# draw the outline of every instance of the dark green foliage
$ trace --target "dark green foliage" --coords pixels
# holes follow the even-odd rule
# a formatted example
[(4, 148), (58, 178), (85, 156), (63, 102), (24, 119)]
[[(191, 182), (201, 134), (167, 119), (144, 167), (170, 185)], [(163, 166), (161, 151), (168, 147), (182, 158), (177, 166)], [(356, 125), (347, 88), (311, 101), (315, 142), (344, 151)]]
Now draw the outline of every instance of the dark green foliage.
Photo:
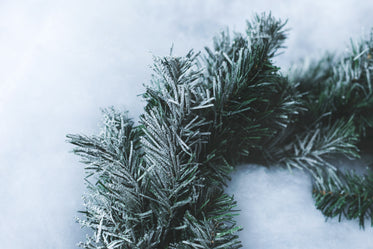
[[(369, 39), (356, 44), (352, 42), (350, 51), (338, 59), (334, 59), (330, 56), (325, 56), (320, 62), (315, 62), (305, 70), (295, 70), (291, 76), (292, 80), (299, 82), (304, 94), (302, 99), (307, 110), (300, 120), (301, 126), (310, 127), (314, 124), (328, 132), (321, 136), (326, 140), (333, 137), (337, 144), (332, 144), (325, 141), (322, 146), (331, 145), (332, 151), (324, 151), (328, 154), (336, 152), (352, 158), (359, 157), (357, 144), (362, 149), (367, 150), (363, 146), (372, 146), (371, 139), (373, 111), (373, 94), (372, 90), (373, 62), (372, 58), (373, 50), (373, 32)], [(355, 198), (351, 196), (369, 195), (371, 190), (367, 187), (370, 183), (371, 176), (367, 177), (361, 177), (349, 174), (345, 175), (333, 168), (329, 167), (328, 172), (318, 172), (315, 183), (317, 206), (328, 217), (344, 215), (347, 219), (358, 218), (360, 225), (364, 227), (364, 217), (371, 217), (370, 211), (373, 207), (371, 199)], [(346, 197), (345, 193), (349, 193), (349, 189), (355, 191)], [(320, 195), (331, 191), (333, 194)], [(361, 139), (365, 143), (358, 143)], [(322, 163), (328, 158), (323, 158)]]
[(86, 165), (88, 187), (90, 194), (85, 196), (86, 220), (82, 220), (80, 224), (94, 229), (95, 233), (93, 237), (88, 238), (87, 242), (83, 246), (87, 248), (150, 248), (155, 238), (160, 236), (154, 225), (150, 222), (143, 222), (152, 218), (152, 212), (149, 201), (146, 197), (149, 190), (149, 183), (146, 177), (146, 169), (142, 158), (144, 153), (141, 148), (140, 139), (143, 133), (140, 127), (136, 127), (126, 114), (119, 113), (112, 109), (104, 110), (104, 126), (100, 136), (89, 137), (78, 135), (68, 135), (69, 141), (76, 146), (74, 153), (80, 155)]
[(279, 73), (279, 68), (273, 65), (271, 60), (282, 44), (286, 36), (283, 30), (284, 22), (274, 19), (271, 15), (256, 16), (253, 22), (248, 22), (247, 37), (237, 33), (232, 40), (228, 33), (223, 32), (220, 37), (215, 38), (213, 50), (206, 48), (206, 53), (201, 63), (208, 66), (204, 75), (207, 86), (215, 100), (214, 112), (210, 119), (214, 120), (213, 127), (215, 131), (212, 135), (212, 144), (220, 144), (225, 157), (234, 162), (247, 161), (249, 156), (257, 152), (261, 152), (269, 137), (276, 135), (290, 124), (294, 116), (301, 110), (298, 93), (293, 85)]
[(334, 155), (339, 154), (344, 154), (345, 156), (356, 157), (358, 156), (358, 150), (355, 144), (357, 143), (358, 139), (351, 119), (347, 121), (340, 120), (332, 125), (331, 124), (324, 127), (320, 125), (318, 125), (311, 130), (295, 135), (295, 140), (281, 148), (277, 148), (277, 151), (272, 154), (272, 158), (280, 158), (278, 162), (283, 164), (290, 168), (299, 168), (307, 170), (313, 177), (315, 186), (320, 189), (324, 182), (324, 174), (338, 182), (337, 169), (326, 160), (329, 159)]
[(81, 221), (82, 225), (93, 228), (96, 233), (82, 246), (88, 248), (241, 248), (236, 231), (241, 229), (234, 224), (232, 209), (236, 206), (233, 198), (223, 192), (224, 184), (232, 168), (229, 164), (216, 165), (212, 167), (205, 166), (215, 155), (203, 153), (210, 136), (210, 122), (201, 117), (203, 112), (211, 112), (213, 99), (203, 86), (199, 71), (196, 67), (194, 54), (190, 53), (185, 57), (159, 59), (155, 65), (155, 74), (153, 78), (153, 86), (148, 88), (143, 97), (149, 101), (141, 118), (142, 125), (134, 127), (132, 122), (124, 115), (111, 110), (105, 112), (105, 125), (102, 134), (97, 137), (88, 137), (76, 135), (68, 135), (69, 141), (78, 147), (73, 151), (82, 157), (90, 177), (95, 176), (94, 184), (89, 183), (90, 194), (86, 198), (86, 220)]
[(335, 183), (332, 179), (328, 179), (323, 190), (314, 190), (314, 197), (316, 201), (316, 207), (321, 210), (326, 217), (334, 217), (338, 216), (340, 222), (343, 216), (348, 219), (358, 219), (360, 226), (364, 228), (365, 222), (366, 219), (370, 219), (373, 227), (373, 174), (361, 176), (351, 173), (348, 173), (340, 176), (340, 178), (343, 182), (343, 185)]
[[(215, 165), (214, 170), (205, 167), (205, 157), (202, 153), (211, 133), (208, 128), (210, 122), (201, 117), (201, 113), (210, 112), (213, 106), (213, 99), (203, 87), (200, 75), (200, 71), (195, 68), (195, 56), (192, 52), (184, 58), (168, 58), (160, 59), (155, 67), (156, 74), (153, 80), (153, 88), (149, 87), (144, 95), (146, 100), (157, 99), (156, 103), (147, 105), (145, 114), (141, 118), (144, 128), (145, 135), (142, 141), (145, 153), (145, 159), (149, 172), (152, 192), (149, 197), (154, 203), (153, 209), (160, 225), (158, 229), (162, 230), (161, 242), (158, 247), (165, 248), (171, 243), (185, 244), (195, 248), (238, 248), (240, 244), (233, 232), (238, 229), (230, 214), (234, 204), (233, 199), (225, 195), (222, 188), (225, 181), (229, 174), (224, 165)], [(228, 246), (235, 243), (236, 247)], [(224, 233), (231, 230), (232, 232)]]
[(373, 200), (372, 175), (362, 177), (352, 174), (344, 174), (330, 163), (331, 156), (342, 155), (351, 158), (359, 157), (358, 144), (361, 138), (368, 137), (372, 134), (373, 118), (372, 66), (373, 38), (352, 46), (351, 53), (339, 59), (331, 55), (325, 56), (322, 60), (292, 71), (289, 76), (282, 75), (272, 60), (282, 46), (285, 38), (284, 23), (264, 13), (248, 23), (246, 35), (224, 32), (214, 40), (213, 48), (206, 48), (204, 54), (189, 53), (183, 57), (167, 57), (155, 59), (152, 81), (143, 96), (147, 103), (139, 125), (135, 125), (125, 114), (112, 109), (104, 110), (104, 128), (99, 136), (68, 135), (69, 142), (76, 146), (74, 150), (86, 165), (88, 193), (85, 197), (85, 219), (79, 221), (82, 225), (90, 228), (95, 232), (82, 246), (86, 248), (161, 248), (241, 248), (237, 233), (240, 229), (233, 218), (236, 214), (234, 198), (223, 193), (234, 164), (253, 161), (306, 170), (312, 175), (316, 205), (327, 217), (344, 216), (348, 219), (359, 219), (360, 225), (364, 227), (364, 219), (372, 216)]
[(312, 121), (322, 116), (330, 115), (325, 121), (330, 120), (333, 122), (342, 118), (347, 120), (353, 117), (357, 132), (363, 136), (366, 134), (366, 129), (373, 127), (373, 116), (370, 114), (373, 109), (372, 70), (373, 70), (373, 32), (370, 38), (365, 41), (361, 41), (355, 45), (352, 41), (350, 51), (339, 59), (334, 59), (329, 55), (318, 62), (314, 62), (307, 70), (295, 70), (292, 76), (293, 80), (301, 83), (300, 85), (305, 93), (303, 99), (308, 110), (307, 114), (308, 118), (307, 121)]

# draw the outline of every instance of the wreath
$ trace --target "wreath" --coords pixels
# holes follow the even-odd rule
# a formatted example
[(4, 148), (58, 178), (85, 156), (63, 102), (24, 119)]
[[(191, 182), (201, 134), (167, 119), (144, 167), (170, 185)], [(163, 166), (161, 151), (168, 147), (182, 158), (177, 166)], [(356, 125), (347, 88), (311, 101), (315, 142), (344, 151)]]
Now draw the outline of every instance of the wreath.
[(359, 158), (362, 150), (368, 148), (373, 136), (373, 32), (370, 38), (352, 44), (349, 53), (339, 56), (325, 55), (322, 59), (303, 66), (293, 67), (286, 76), (273, 63), (273, 59), (282, 47), (286, 36), (285, 23), (268, 14), (260, 14), (247, 23), (246, 34), (223, 32), (215, 38), (213, 48), (206, 48), (203, 53), (190, 52), (184, 57), (167, 56), (155, 59), (152, 79), (142, 97), (147, 103), (137, 125), (129, 118), (127, 113), (110, 108), (103, 110), (104, 119), (102, 131), (98, 136), (67, 135), (68, 141), (74, 145), (74, 153), (78, 154), (86, 165), (88, 194), (84, 196), (85, 209), (83, 218), (78, 222), (94, 231), (81, 246), (85, 248), (165, 248), (169, 249), (194, 248), (242, 248), (237, 232), (243, 228), (236, 225), (235, 216), (239, 214), (233, 197), (225, 193), (225, 188), (235, 165), (251, 162), (282, 167), (302, 169), (312, 175), (313, 193), (316, 207), (327, 217), (357, 219), (362, 228), (369, 218), (373, 226), (373, 175), (367, 171), (364, 175), (338, 169), (331, 161), (337, 155), (352, 159)]

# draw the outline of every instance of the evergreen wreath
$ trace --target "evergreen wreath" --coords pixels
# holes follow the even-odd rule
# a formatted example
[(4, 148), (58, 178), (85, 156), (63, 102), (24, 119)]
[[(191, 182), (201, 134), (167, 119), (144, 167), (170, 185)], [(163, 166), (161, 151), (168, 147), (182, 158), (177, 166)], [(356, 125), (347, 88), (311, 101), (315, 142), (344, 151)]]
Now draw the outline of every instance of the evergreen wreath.
[(373, 175), (345, 172), (335, 167), (330, 160), (336, 155), (357, 158), (373, 137), (373, 72), (373, 32), (369, 39), (352, 44), (349, 53), (340, 57), (329, 55), (307, 66), (293, 68), (288, 75), (283, 75), (273, 63), (273, 59), (281, 48), (286, 37), (285, 23), (268, 14), (262, 14), (247, 23), (246, 34), (234, 34), (232, 38), (229, 32), (223, 32), (215, 38), (213, 48), (206, 48), (204, 54), (191, 51), (184, 57), (169, 56), (155, 59), (152, 81), (142, 96), (147, 102), (138, 126), (124, 113), (111, 108), (103, 110), (104, 120), (103, 128), (99, 136), (67, 135), (69, 142), (75, 145), (74, 152), (80, 156), (86, 165), (88, 194), (84, 196), (85, 206), (85, 219), (78, 220), (83, 226), (91, 228), (95, 233), (80, 245), (85, 248), (169, 248), (242, 248), (237, 232), (243, 228), (236, 225), (234, 218), (238, 214), (233, 197), (226, 194), (224, 190), (234, 165), (255, 161), (265, 165), (275, 165), (306, 170), (312, 177), (316, 206), (327, 217), (358, 219), (361, 228), (369, 218), (373, 226)]

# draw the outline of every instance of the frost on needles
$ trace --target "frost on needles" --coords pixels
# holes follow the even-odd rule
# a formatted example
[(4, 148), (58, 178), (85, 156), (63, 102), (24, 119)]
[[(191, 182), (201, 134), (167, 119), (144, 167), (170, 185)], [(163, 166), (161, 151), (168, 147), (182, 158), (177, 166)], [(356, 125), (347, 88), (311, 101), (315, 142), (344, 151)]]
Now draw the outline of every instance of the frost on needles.
[(91, 228), (94, 232), (81, 246), (85, 248), (240, 248), (241, 244), (236, 232), (243, 228), (237, 226), (234, 218), (238, 213), (234, 199), (224, 192), (231, 171), (237, 163), (259, 162), (265, 165), (274, 165), (305, 170), (312, 176), (314, 188), (313, 193), (317, 207), (328, 217), (336, 216), (359, 220), (360, 225), (364, 226), (366, 218), (373, 220), (373, 174), (360, 175), (342, 172), (333, 165), (330, 159), (337, 155), (358, 159), (361, 148), (372, 140), (373, 110), (372, 72), (373, 68), (373, 37), (352, 45), (349, 54), (338, 56), (329, 55), (307, 66), (293, 68), (288, 75), (282, 75), (272, 61), (281, 48), (286, 37), (284, 27), (286, 23), (262, 13), (247, 23), (246, 34), (224, 32), (214, 38), (214, 45), (203, 53), (190, 52), (184, 57), (169, 56), (155, 59), (153, 77), (143, 96), (147, 104), (137, 126), (127, 115), (112, 108), (103, 110), (104, 118), (102, 131), (98, 136), (68, 135), (68, 141), (75, 146), (74, 153), (80, 156), (86, 165), (88, 194), (84, 196), (85, 206), (85, 218), (79, 221), (83, 226)]

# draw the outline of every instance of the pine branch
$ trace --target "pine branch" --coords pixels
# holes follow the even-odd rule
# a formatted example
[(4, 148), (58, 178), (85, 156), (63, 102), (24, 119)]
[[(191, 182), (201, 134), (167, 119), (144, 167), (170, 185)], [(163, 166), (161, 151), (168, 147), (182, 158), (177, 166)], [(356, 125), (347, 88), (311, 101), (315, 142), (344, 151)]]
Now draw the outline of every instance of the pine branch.
[(236, 34), (231, 38), (230, 32), (224, 32), (214, 39), (214, 47), (202, 55), (191, 52), (184, 57), (174, 57), (156, 58), (151, 85), (147, 87), (143, 97), (147, 102), (140, 126), (135, 126), (125, 113), (116, 112), (113, 108), (104, 110), (104, 126), (100, 136), (68, 135), (68, 141), (76, 146), (74, 151), (86, 166), (88, 193), (85, 197), (85, 219), (79, 222), (95, 232), (81, 246), (88, 248), (240, 248), (241, 244), (236, 233), (240, 230), (233, 218), (236, 204), (233, 197), (224, 194), (224, 187), (235, 164), (261, 158), (269, 163), (304, 169), (313, 176), (316, 205), (327, 217), (344, 216), (348, 219), (357, 218), (363, 228), (365, 218), (372, 218), (373, 175), (359, 176), (341, 173), (327, 160), (338, 154), (353, 158), (359, 157), (358, 143), (361, 138), (369, 136), (373, 128), (372, 112), (373, 108), (372, 72), (373, 68), (373, 36), (368, 40), (352, 44), (351, 53), (344, 57), (327, 56), (307, 67), (295, 69), (289, 76), (283, 76), (272, 61), (282, 47), (286, 37), (285, 22), (262, 13), (247, 24), (246, 35)]
[(313, 193), (316, 203), (316, 207), (321, 210), (326, 217), (332, 218), (338, 216), (340, 222), (343, 216), (347, 219), (358, 219), (360, 227), (364, 228), (366, 219), (370, 219), (373, 227), (373, 174), (361, 176), (359, 176), (353, 173), (346, 173), (339, 177), (343, 179), (343, 185), (337, 184), (330, 178), (325, 184), (323, 190), (314, 190)]
[(312, 129), (298, 135), (295, 135), (295, 140), (280, 149), (279, 147), (276, 152), (274, 150), (271, 156), (272, 160), (277, 159), (277, 162), (286, 165), (289, 169), (294, 168), (304, 169), (310, 173), (315, 181), (316, 186), (322, 186), (324, 181), (324, 175), (331, 177), (337, 182), (339, 182), (336, 172), (336, 169), (332, 164), (328, 163), (328, 159), (338, 154), (342, 154), (350, 158), (354, 158), (359, 157), (358, 150), (356, 146), (358, 139), (353, 122), (353, 118), (347, 121), (341, 120), (327, 126), (322, 126), (318, 124)]
[[(334, 147), (337, 152), (349, 157), (358, 157), (357, 143), (367, 135), (366, 131), (372, 128), (373, 95), (371, 77), (372, 79), (373, 62), (371, 55), (373, 51), (373, 32), (369, 40), (352, 43), (350, 52), (338, 61), (333, 59), (329, 56), (314, 64), (307, 70), (299, 71), (291, 78), (300, 82), (301, 89), (305, 92), (303, 99), (307, 111), (303, 120), (303, 127), (316, 123), (323, 127), (329, 124), (336, 124), (342, 120), (349, 120), (350, 129), (341, 129), (339, 133), (335, 128), (331, 129), (337, 132), (335, 137), (340, 138), (339, 142), (340, 146)], [(370, 216), (371, 204), (370, 199), (361, 198), (361, 190), (366, 188), (370, 178), (351, 175), (345, 175), (334, 168), (330, 168), (326, 171), (320, 171), (315, 174), (315, 197), (317, 201), (316, 205), (327, 217), (331, 217), (344, 215), (347, 219), (358, 218), (360, 226), (364, 227), (364, 218)], [(346, 191), (355, 184), (354, 193)], [(330, 144), (324, 141), (325, 146)], [(323, 136), (328, 137), (328, 133)]]
[(373, 51), (373, 32), (370, 39), (364, 40), (357, 43), (352, 43), (350, 51), (339, 59), (334, 59), (329, 55), (323, 58), (317, 63), (313, 63), (306, 69), (293, 71), (290, 77), (293, 80), (300, 83), (301, 90), (305, 92), (303, 99), (308, 110), (305, 121), (309, 123), (328, 113), (333, 121), (343, 118), (348, 119), (353, 116), (355, 125), (358, 133), (362, 136), (366, 136), (366, 129), (373, 127), (373, 120), (370, 114), (373, 109), (373, 89), (372, 85), (373, 67), (373, 61), (372, 57)]
[(87, 242), (80, 246), (87, 248), (149, 248), (152, 244), (153, 237), (157, 237), (157, 233), (150, 219), (151, 210), (148, 201), (145, 197), (148, 191), (145, 166), (141, 158), (143, 154), (140, 143), (141, 129), (134, 126), (133, 122), (125, 114), (117, 112), (113, 109), (104, 110), (104, 126), (100, 136), (89, 137), (77, 135), (68, 135), (69, 142), (77, 146), (74, 150), (76, 154), (80, 155), (86, 165), (88, 190), (89, 194), (84, 197), (86, 210), (82, 212), (86, 214), (86, 220), (78, 220), (81, 224), (94, 230), (94, 235), (88, 238)]
[(295, 88), (289, 81), (278, 73), (279, 68), (275, 67), (271, 60), (281, 46), (286, 36), (283, 30), (285, 23), (275, 19), (270, 15), (264, 15), (256, 16), (252, 22), (248, 22), (247, 37), (238, 34), (231, 40), (229, 33), (224, 32), (214, 39), (214, 50), (206, 48), (206, 54), (201, 63), (206, 65), (205, 81), (215, 99), (214, 110), (212, 117), (214, 121), (213, 126), (215, 130), (212, 135), (212, 142), (208, 145), (221, 145), (212, 149), (217, 151), (232, 163), (247, 161), (249, 156), (255, 152), (263, 150), (264, 142), (270, 137), (282, 131), (291, 121), (293, 116), (298, 114), (301, 108), (297, 99)]
[[(148, 88), (144, 96), (148, 102), (145, 113), (141, 118), (144, 128), (145, 135), (142, 141), (145, 153), (145, 159), (149, 168), (148, 177), (151, 183), (153, 210), (155, 215), (158, 219), (158, 229), (163, 232), (158, 247), (163, 248), (170, 244), (177, 246), (182, 244), (204, 248), (214, 248), (225, 243), (240, 244), (236, 236), (229, 232), (222, 235), (219, 243), (213, 243), (207, 247), (205, 235), (211, 231), (211, 222), (215, 221), (214, 214), (225, 216), (231, 213), (231, 207), (233, 207), (233, 199), (223, 201), (224, 209), (219, 209), (217, 205), (218, 201), (224, 194), (222, 187), (230, 172), (224, 172), (225, 168), (215, 164), (214, 171), (210, 170), (204, 166), (205, 157), (202, 153), (205, 146), (209, 141), (210, 131), (210, 121), (206, 121), (201, 114), (211, 112), (213, 98), (209, 95), (201, 81), (201, 72), (197, 69), (194, 61), (196, 56), (190, 52), (185, 58), (164, 58), (159, 60), (155, 67), (156, 74), (153, 79), (153, 87)], [(235, 222), (230, 218), (225, 221), (231, 225), (221, 225), (213, 230), (224, 232), (228, 228), (232, 230), (235, 226)], [(196, 221), (192, 226), (189, 222), (192, 216)], [(213, 179), (219, 179), (218, 185)], [(210, 201), (209, 205), (200, 205)], [(214, 208), (209, 208), (211, 202)]]

